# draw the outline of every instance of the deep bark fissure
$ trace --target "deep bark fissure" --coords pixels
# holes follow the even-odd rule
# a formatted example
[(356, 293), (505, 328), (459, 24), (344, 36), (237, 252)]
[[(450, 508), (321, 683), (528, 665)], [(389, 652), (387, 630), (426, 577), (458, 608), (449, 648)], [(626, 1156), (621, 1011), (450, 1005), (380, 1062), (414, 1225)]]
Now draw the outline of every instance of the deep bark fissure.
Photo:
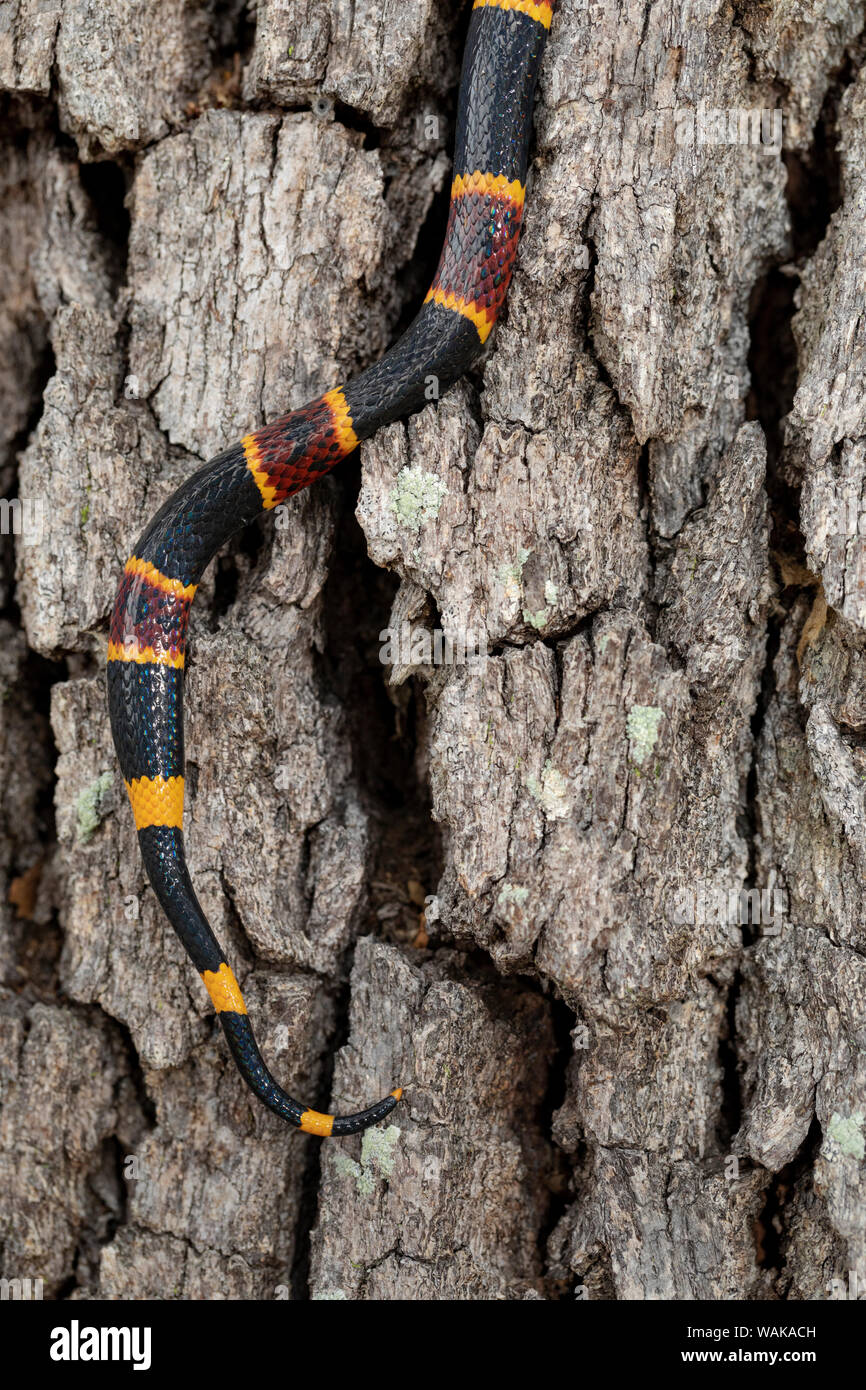
[[(552, 1301), (567, 1298), (570, 1292), (562, 1289), (559, 1282), (549, 1276), (549, 1240), (571, 1203), (570, 1180), (572, 1168), (580, 1163), (581, 1151), (574, 1155), (566, 1155), (551, 1138), (549, 1145), (550, 1170), (547, 1178), (548, 1198), (547, 1215), (538, 1228), (539, 1265), (543, 1273), (547, 1295)], [(553, 1030), (555, 1050), (548, 1072), (547, 1089), (541, 1109), (540, 1130), (545, 1137), (551, 1136), (555, 1114), (566, 1099), (569, 1069), (573, 1058), (572, 1032), (575, 1022), (575, 1012), (552, 989), (547, 995)]]
[(822, 1133), (820, 1124), (815, 1117), (804, 1141), (794, 1158), (775, 1174), (767, 1190), (765, 1203), (756, 1223), (756, 1240), (758, 1251), (758, 1263), (760, 1267), (774, 1272), (777, 1283), (783, 1279), (787, 1260), (788, 1236), (785, 1225), (795, 1186), (810, 1175), (821, 1145)]
[[(805, 564), (805, 542), (800, 526), (800, 489), (783, 467), (784, 421), (793, 406), (798, 382), (798, 355), (793, 330), (798, 280), (796, 266), (779, 263), (770, 267), (753, 289), (750, 306), (749, 393), (746, 418), (759, 420), (767, 443), (767, 491), (771, 549), (780, 583), (778, 601), (768, 614), (763, 667), (757, 705), (751, 721), (751, 753), (744, 791), (743, 818), (748, 850), (746, 885), (757, 887), (759, 847), (762, 832), (757, 757), (768, 711), (775, 696), (775, 666), (785, 624), (799, 587), (783, 584), (778, 557), (789, 557)], [(839, 70), (831, 76), (808, 149), (783, 151), (787, 172), (785, 192), (794, 256), (798, 266), (813, 256), (842, 200), (837, 115), (842, 93), (857, 74), (850, 52)], [(816, 1118), (796, 1158), (773, 1175), (755, 1230), (758, 1267), (781, 1274), (785, 1264), (784, 1224), (796, 1177), (811, 1167), (820, 1145), (820, 1126)], [(723, 1131), (734, 1138), (742, 1115), (736, 1017), (742, 975), (738, 969), (727, 1000), (727, 1034), (719, 1047), (723, 1068)], [(750, 922), (743, 924), (743, 950), (748, 951), (762, 938), (759, 925)]]
[(725, 1024), (719, 1040), (719, 1061), (721, 1069), (721, 1088), (722, 1096), (717, 1133), (719, 1147), (722, 1154), (729, 1153), (732, 1141), (740, 1129), (742, 1118), (742, 1101), (740, 1075), (740, 1064), (736, 1043), (736, 1011), (741, 985), (741, 975), (738, 969), (731, 985), (726, 992), (726, 1009)]
[(104, 160), (79, 164), (79, 179), (89, 198), (97, 230), (111, 252), (108, 262), (115, 293), (121, 289), (126, 279), (131, 222), (126, 200), (133, 178), (133, 162), (128, 158), (121, 160)]

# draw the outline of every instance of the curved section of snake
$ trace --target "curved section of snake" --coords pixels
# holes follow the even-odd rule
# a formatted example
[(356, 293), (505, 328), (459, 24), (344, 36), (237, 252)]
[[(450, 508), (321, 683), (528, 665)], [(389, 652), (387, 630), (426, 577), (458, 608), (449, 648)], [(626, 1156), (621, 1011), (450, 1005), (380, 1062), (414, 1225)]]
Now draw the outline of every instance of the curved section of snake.
[(113, 609), (108, 650), (109, 709), (114, 742), (132, 806), (143, 861), (159, 902), (205, 983), (240, 1073), (262, 1103), (296, 1127), (319, 1136), (354, 1134), (386, 1116), (402, 1097), (400, 1087), (368, 1109), (346, 1117), (321, 1114), (292, 1099), (271, 1076), (258, 1050), (238, 983), (198, 902), (187, 868), (183, 838), (184, 758), (182, 704), (186, 632), (191, 604), (200, 578), (213, 555), (237, 530), (321, 477), (382, 426), (422, 409), (429, 377), (436, 377), (442, 392), (463, 374), (485, 343), (506, 297), (520, 235), (536, 79), (556, 0), (475, 0), (467, 38), (458, 107), (453, 186), (445, 243), (434, 282), (417, 317), (385, 357), (344, 386), (252, 433), (196, 471), (161, 508), (141, 537), (125, 567)]

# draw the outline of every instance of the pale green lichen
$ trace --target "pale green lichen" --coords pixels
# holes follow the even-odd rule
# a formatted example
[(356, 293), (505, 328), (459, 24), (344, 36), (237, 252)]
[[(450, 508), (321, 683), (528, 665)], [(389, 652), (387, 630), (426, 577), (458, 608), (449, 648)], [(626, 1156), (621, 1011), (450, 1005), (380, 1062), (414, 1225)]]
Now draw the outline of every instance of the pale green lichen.
[(375, 1174), (371, 1168), (367, 1167), (362, 1167), (359, 1175), (356, 1181), (356, 1188), (358, 1195), (365, 1197), (371, 1197), (375, 1191), (376, 1181)]
[(663, 712), (659, 707), (632, 704), (627, 719), (627, 730), (635, 763), (639, 766), (643, 765), (656, 743)]
[(833, 1114), (827, 1127), (825, 1142), (823, 1147), (828, 1157), (835, 1157), (837, 1151), (841, 1155), (863, 1160), (866, 1155), (866, 1142), (863, 1131), (864, 1115), (860, 1110), (846, 1117), (838, 1113)]
[(560, 771), (549, 760), (545, 763), (540, 780), (531, 775), (526, 780), (526, 786), (532, 796), (542, 807), (548, 819), (563, 818), (568, 815), (570, 810), (568, 781)]
[(396, 1125), (390, 1125), (386, 1129), (372, 1128), (364, 1131), (361, 1150), (361, 1166), (378, 1169), (379, 1174), (387, 1179), (392, 1176), (396, 1160), (396, 1146), (402, 1130)]
[(88, 843), (107, 814), (104, 805), (104, 800), (114, 781), (113, 772), (105, 772), (93, 783), (79, 794), (76, 804), (77, 838), (83, 844)]
[(348, 1297), (346, 1293), (340, 1289), (326, 1288), (321, 1291), (312, 1295), (312, 1301), (348, 1301)]
[(522, 547), (518, 552), (516, 561), (512, 563), (503, 563), (498, 567), (497, 574), (500, 581), (504, 586), (506, 600), (515, 603), (519, 601), (522, 591), (522, 573), (531, 552)]
[(338, 1174), (343, 1177), (349, 1177), (354, 1181), (358, 1195), (368, 1197), (375, 1191), (377, 1176), (388, 1180), (393, 1173), (396, 1160), (396, 1146), (402, 1130), (397, 1126), (391, 1125), (384, 1130), (372, 1129), (363, 1132), (360, 1163), (353, 1160), (341, 1151), (335, 1157), (335, 1166)]
[[(550, 619), (551, 611), (558, 599), (558, 587), (549, 578), (545, 583), (544, 588), (545, 606), (535, 611), (523, 609), (523, 618), (526, 623), (537, 630), (543, 629)], [(528, 558), (528, 553), (520, 552), (524, 555)]]
[(529, 891), (527, 887), (506, 882), (502, 887), (498, 896), (498, 906), (503, 909), (512, 903), (519, 907), (523, 907), (528, 899)]
[(355, 1179), (359, 1176), (361, 1172), (360, 1165), (341, 1150), (335, 1155), (334, 1161), (334, 1165), (337, 1172), (340, 1177), (351, 1177)]
[(400, 522), (411, 530), (418, 530), (426, 522), (437, 518), (442, 501), (448, 490), (446, 485), (435, 473), (416, 467), (406, 467), (400, 470), (390, 498), (390, 509)]

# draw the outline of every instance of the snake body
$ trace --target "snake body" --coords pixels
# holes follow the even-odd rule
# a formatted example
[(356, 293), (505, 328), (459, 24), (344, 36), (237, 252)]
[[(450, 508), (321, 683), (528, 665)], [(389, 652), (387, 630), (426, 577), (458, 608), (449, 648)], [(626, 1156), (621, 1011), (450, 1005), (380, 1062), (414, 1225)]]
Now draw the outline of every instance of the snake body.
[(468, 32), (459, 97), (453, 182), (445, 244), (433, 284), (412, 325), (377, 364), (307, 405), (244, 437), (190, 476), (153, 518), (126, 564), (115, 599), (108, 646), (109, 711), (115, 747), (132, 806), (142, 858), (159, 901), (204, 982), (242, 1077), (265, 1105), (300, 1130), (322, 1136), (354, 1134), (386, 1116), (400, 1100), (401, 1088), (359, 1113), (343, 1117), (321, 1114), (292, 1099), (271, 1076), (258, 1050), (239, 986), (197, 899), (186, 865), (182, 828), (184, 785), (183, 712), (184, 651), (191, 602), (207, 563), (235, 531), (322, 476), (380, 428), (425, 406), (431, 376), (442, 392), (464, 372), (484, 344), (501, 309), (511, 277), (521, 226), (536, 79), (556, 0), (475, 0)]

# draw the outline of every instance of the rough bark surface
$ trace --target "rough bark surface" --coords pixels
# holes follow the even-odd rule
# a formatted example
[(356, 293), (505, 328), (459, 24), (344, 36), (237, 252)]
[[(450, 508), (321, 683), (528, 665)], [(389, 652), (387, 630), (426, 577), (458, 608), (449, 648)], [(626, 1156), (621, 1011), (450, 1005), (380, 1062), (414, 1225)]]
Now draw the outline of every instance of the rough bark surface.
[(143, 523), (190, 469), (250, 428), (304, 402), (379, 356), (420, 301), (439, 252), (465, 7), (454, 0), (207, 0), (8, 0), (0, 12), (0, 863), (0, 1273), (66, 1298), (522, 1299), (826, 1299), (866, 1289), (866, 752), (866, 319), (863, 312), (866, 176), (866, 12), (856, 0), (561, 0), (541, 76), (527, 223), (507, 312), (476, 372), (415, 418), (384, 430), (336, 475), (229, 544), (196, 597), (188, 685), (188, 848), (193, 881), (234, 966), (274, 1073), (309, 1104), (346, 1111), (404, 1085), (390, 1124), (338, 1144), (288, 1132), (244, 1091), (196, 977), (147, 888), (107, 727), (103, 666), (113, 585)]

